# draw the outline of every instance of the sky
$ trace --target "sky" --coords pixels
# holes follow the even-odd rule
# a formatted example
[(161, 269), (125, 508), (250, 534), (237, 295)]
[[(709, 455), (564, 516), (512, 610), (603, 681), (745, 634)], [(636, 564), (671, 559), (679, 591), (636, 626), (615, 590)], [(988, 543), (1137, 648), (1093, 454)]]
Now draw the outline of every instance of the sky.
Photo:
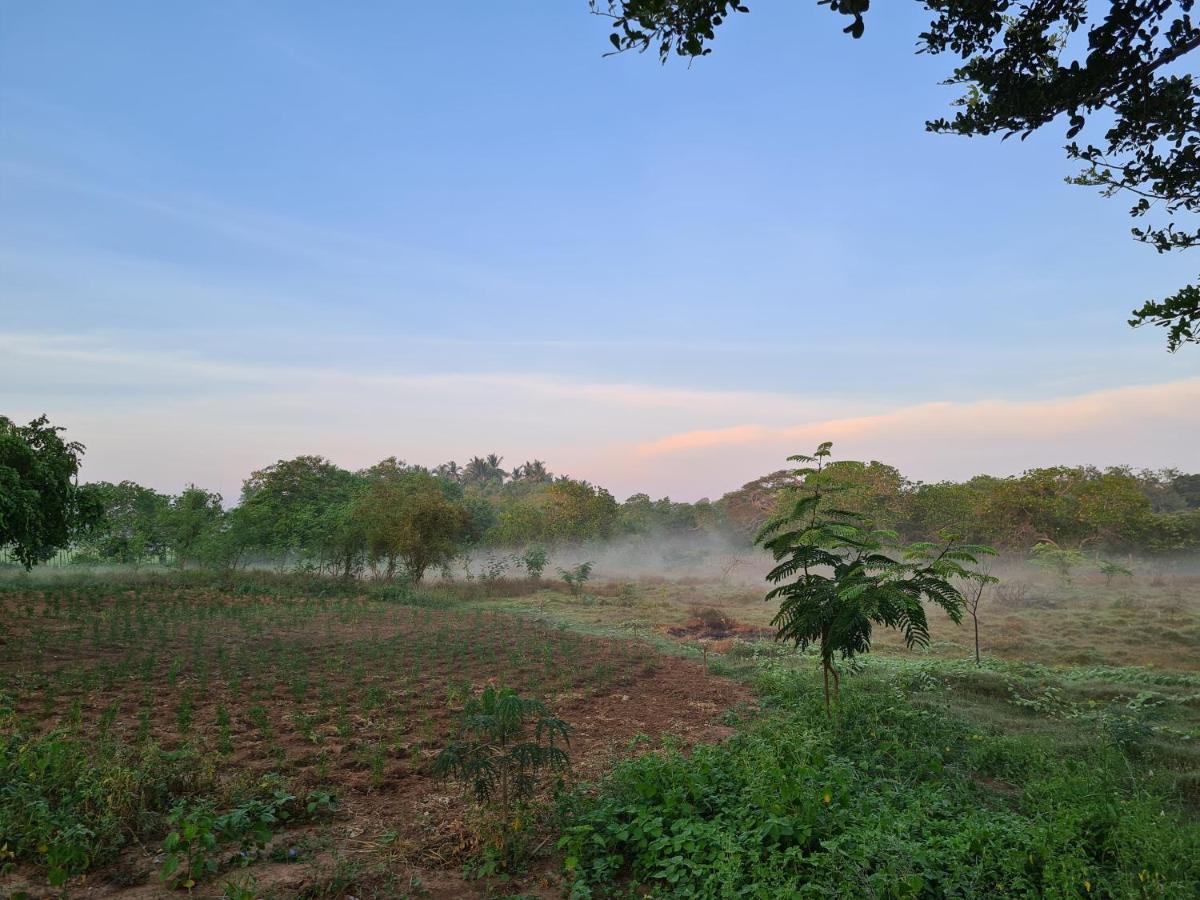
[(840, 34), (841, 22), (813, 2), (759, 3), (721, 29), (710, 57), (661, 65), (654, 54), (606, 56), (608, 25), (581, 0), (401, 4), (382, 2), (0, 3), (0, 413), (22, 421), (44, 413), (87, 446), (82, 478), (137, 481), (173, 493), (192, 481), (235, 498), (245, 475), (279, 459), (312, 452), (354, 469), (391, 455), (429, 465), (496, 451), (511, 465), (533, 457), (625, 496), (717, 497), (828, 439), (840, 458), (881, 459), (926, 482), (1064, 463), (1200, 469), (1200, 349), (1167, 354), (1162, 331), (1127, 327), (1128, 311), (1193, 279), (1195, 260), (1158, 254), (1130, 240), (1127, 204), (1063, 182), (1073, 171), (1054, 127), (1023, 142), (927, 135), (923, 122), (950, 110), (949, 60), (913, 53), (923, 22), (917, 2), (872, 9), (862, 41)]

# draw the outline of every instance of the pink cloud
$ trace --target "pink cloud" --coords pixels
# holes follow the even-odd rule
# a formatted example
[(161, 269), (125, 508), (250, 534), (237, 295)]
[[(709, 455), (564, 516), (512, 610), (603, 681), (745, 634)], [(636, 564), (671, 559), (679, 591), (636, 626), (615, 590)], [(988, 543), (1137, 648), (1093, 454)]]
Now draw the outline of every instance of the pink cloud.
[(832, 440), (839, 458), (880, 459), (898, 466), (907, 476), (929, 480), (968, 477), (977, 473), (1014, 474), (1026, 468), (1063, 463), (1126, 464), (1150, 467), (1200, 468), (1200, 378), (1168, 383), (1120, 388), (1044, 400), (922, 403), (878, 414), (823, 419), (787, 425), (739, 424), (721, 428), (683, 431), (631, 445), (626, 452), (613, 452), (595, 474), (602, 483), (659, 485), (661, 490), (680, 497), (716, 496), (768, 471), (784, 467), (787, 455), (808, 451), (821, 441)]

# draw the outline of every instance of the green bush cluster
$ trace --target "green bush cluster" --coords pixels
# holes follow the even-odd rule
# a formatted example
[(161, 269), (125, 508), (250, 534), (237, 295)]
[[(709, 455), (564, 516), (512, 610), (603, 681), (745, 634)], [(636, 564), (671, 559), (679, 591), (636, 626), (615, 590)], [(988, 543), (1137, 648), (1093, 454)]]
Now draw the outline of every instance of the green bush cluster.
[(188, 887), (225, 866), (217, 853), (230, 850), (233, 862), (252, 860), (280, 824), (320, 815), (334, 809), (334, 798), (325, 791), (310, 791), (302, 800), (289, 793), (279, 777), (267, 777), (228, 801), (232, 807), (220, 814), (216, 811), (224, 793), (209, 760), (190, 748), (167, 752), (152, 744), (136, 746), (114, 741), (96, 742), (58, 731), (37, 735), (16, 730), (0, 735), (0, 872), (17, 862), (33, 863), (56, 886), (114, 859), (130, 839), (153, 840), (165, 835), (162, 879), (170, 885)]
[(14, 732), (0, 735), (0, 846), (5, 852), (0, 861), (32, 861), (45, 870), (51, 883), (56, 885), (114, 857), (131, 835), (145, 835), (163, 827), (165, 813), (174, 803), (212, 788), (210, 773), (206, 773), (198, 755), (190, 751), (165, 752), (151, 745), (135, 748), (115, 743), (98, 753), (96, 743), (53, 731), (39, 736)]
[(214, 801), (207, 799), (179, 802), (166, 818), (171, 829), (163, 844), (165, 854), (160, 872), (161, 879), (172, 887), (189, 889), (224, 868), (223, 856), (228, 856), (228, 864), (243, 867), (254, 861), (272, 838), (276, 829), (288, 821), (311, 817), (336, 808), (332, 795), (323, 791), (310, 791), (303, 801), (280, 787), (275, 787), (264, 797), (253, 797), (222, 813), (217, 813)]
[(1067, 758), (1038, 737), (982, 734), (951, 715), (908, 702), (893, 682), (859, 679), (832, 722), (825, 717), (812, 676), (794, 674), (772, 679), (774, 711), (723, 744), (698, 747), (689, 756), (670, 748), (623, 763), (595, 794), (580, 792), (564, 807), (565, 835), (560, 844), (576, 897), (616, 892), (629, 883), (648, 886), (654, 894), (687, 897), (897, 897), (1014, 896), (1076, 897), (1197, 896), (1200, 891), (1200, 826), (1176, 814), (1138, 777), (1118, 748), (1099, 739), (1093, 751)]

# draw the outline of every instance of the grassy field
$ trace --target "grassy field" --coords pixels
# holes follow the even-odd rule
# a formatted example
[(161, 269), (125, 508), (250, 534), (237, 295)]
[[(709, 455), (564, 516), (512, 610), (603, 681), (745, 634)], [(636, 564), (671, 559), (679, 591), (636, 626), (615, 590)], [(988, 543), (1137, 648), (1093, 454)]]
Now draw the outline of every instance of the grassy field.
[[(1075, 576), (1069, 583), (1033, 566), (1018, 562), (994, 567), (1002, 582), (985, 593), (980, 609), (981, 646), (985, 655), (995, 659), (1056, 665), (1145, 666), (1200, 672), (1200, 572), (1147, 566), (1131, 578), (1108, 579), (1091, 573)], [(458, 585), (453, 592), (463, 598), (486, 598), (491, 590), (495, 608), (541, 616), (548, 620), (609, 634), (675, 633), (674, 637), (719, 640), (759, 629), (766, 635), (776, 607), (763, 602), (761, 582), (742, 579), (642, 577), (631, 581), (609, 581), (591, 585), (582, 598), (570, 597), (561, 586), (530, 595), (506, 598), (501, 595), (535, 590), (534, 585), (511, 582), (496, 586)], [(928, 652), (937, 658), (960, 659), (974, 652), (970, 617), (957, 626), (937, 612), (931, 615), (933, 644)], [(895, 633), (878, 633), (876, 652), (909, 654)], [(736, 626), (713, 628), (714, 612)]]
[[(1181, 574), (1068, 583), (1021, 570), (982, 609), (985, 666), (969, 661), (970, 630), (939, 623), (931, 650), (912, 654), (886, 637), (869, 660), (849, 666), (838, 714), (828, 720), (820, 707), (813, 660), (765, 640), (770, 613), (756, 588), (722, 579), (596, 581), (574, 596), (562, 584), (519, 581), (436, 583), (420, 591), (255, 574), (224, 579), (200, 573), (10, 578), (0, 585), (0, 892), (15, 896), (356, 896), (602, 896), (646, 889), (665, 896), (941, 897), (946, 896), (1196, 896), (1200, 889), (1200, 599), (1195, 580)], [(433, 778), (432, 767), (468, 697), (495, 682), (540, 699), (573, 727), (570, 775), (562, 785), (547, 785), (521, 817), (522, 861), (502, 873), (488, 873), (480, 810), (457, 785)]]

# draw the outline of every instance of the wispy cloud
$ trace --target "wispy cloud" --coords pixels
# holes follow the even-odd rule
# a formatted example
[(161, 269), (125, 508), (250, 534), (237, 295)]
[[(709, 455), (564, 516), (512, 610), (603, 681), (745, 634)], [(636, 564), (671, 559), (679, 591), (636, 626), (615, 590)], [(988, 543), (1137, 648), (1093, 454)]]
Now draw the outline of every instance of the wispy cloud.
[[(650, 457), (704, 450), (711, 448), (790, 443), (815, 437), (864, 440), (908, 438), (932, 439), (966, 432), (979, 439), (1049, 438), (1096, 430), (1116, 431), (1141, 422), (1153, 421), (1177, 425), (1182, 433), (1200, 428), (1200, 377), (1170, 383), (1105, 390), (1052, 399), (1019, 401), (933, 402), (900, 408), (882, 414), (836, 418), (788, 426), (738, 425), (719, 429), (686, 431), (642, 443), (633, 448), (638, 455)], [(1200, 441), (1192, 445), (1200, 461)]]
[(232, 362), (194, 354), (122, 347), (96, 336), (0, 333), (0, 348), (14, 377), (24, 361), (54, 370), (62, 380), (74, 380), (81, 384), (144, 382), (208, 387), (213, 390), (251, 385), (261, 389), (308, 396), (355, 390), (411, 391), (453, 390), (491, 395), (551, 398), (621, 409), (658, 409), (683, 410), (698, 414), (787, 408), (796, 413), (802, 408), (793, 397), (762, 392), (689, 390), (633, 383), (598, 383), (512, 372), (435, 372), (400, 374), (384, 371), (356, 371), (351, 368)]
[(783, 464), (786, 456), (832, 439), (841, 457), (884, 459), (919, 479), (963, 478), (982, 471), (1005, 474), (1036, 465), (1071, 462), (1200, 468), (1200, 378), (1024, 400), (931, 401), (888, 408), (840, 397), (762, 392), (681, 389), (649, 383), (598, 382), (522, 372), (395, 371), (239, 362), (208, 355), (133, 346), (93, 335), (57, 336), (0, 333), (0, 404), (8, 415), (30, 416), (47, 411), (90, 447), (84, 474), (89, 478), (134, 478), (172, 491), (192, 479), (234, 495), (241, 478), (253, 468), (298, 453), (321, 453), (348, 467), (364, 466), (391, 453), (428, 464), (488, 451), (549, 459), (555, 469), (608, 485), (621, 496), (641, 491), (687, 498), (720, 494)]

